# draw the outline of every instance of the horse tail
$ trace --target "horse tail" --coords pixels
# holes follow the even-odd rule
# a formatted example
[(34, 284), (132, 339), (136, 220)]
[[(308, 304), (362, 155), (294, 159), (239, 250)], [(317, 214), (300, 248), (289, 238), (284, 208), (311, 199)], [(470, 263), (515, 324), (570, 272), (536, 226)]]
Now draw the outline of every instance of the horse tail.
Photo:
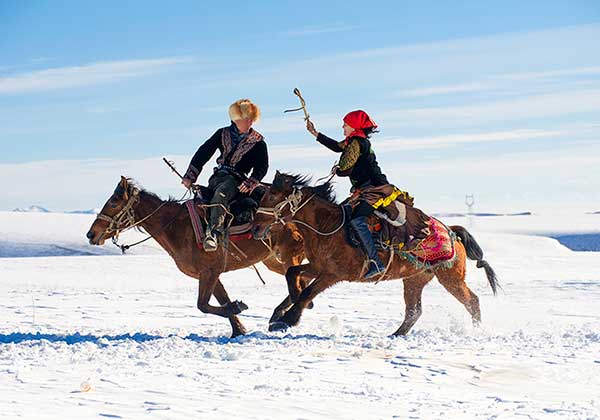
[(485, 272), (494, 295), (497, 295), (497, 288), (500, 287), (496, 274), (488, 262), (483, 259), (483, 251), (472, 235), (471, 235), (465, 227), (454, 225), (449, 228), (458, 236), (465, 248), (468, 259), (476, 261), (477, 268), (484, 268)]

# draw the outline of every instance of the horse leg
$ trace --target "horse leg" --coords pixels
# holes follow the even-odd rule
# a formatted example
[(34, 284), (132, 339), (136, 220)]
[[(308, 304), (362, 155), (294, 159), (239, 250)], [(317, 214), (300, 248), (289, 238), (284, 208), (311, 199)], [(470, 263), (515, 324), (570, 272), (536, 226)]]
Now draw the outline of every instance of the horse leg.
[(288, 308), (293, 304), (289, 295), (284, 298), (284, 299), (274, 310), (272, 315), (269, 321), (269, 324), (271, 324), (278, 321), (283, 315)]
[(422, 313), (422, 302), (421, 304), (422, 291), (426, 284), (432, 279), (434, 275), (428, 272), (403, 280), (404, 284), (405, 313), (405, 317), (403, 322), (396, 332), (393, 333), (394, 336), (406, 335), (414, 325), (420, 317)]
[(280, 321), (274, 323), (269, 326), (269, 331), (280, 330), (284, 330), (291, 326), (297, 325), (299, 321), (303, 311), (314, 298), (323, 291), (338, 281), (339, 280), (325, 280), (323, 277), (319, 276), (306, 288), (301, 293), (297, 302), (293, 304), (291, 308), (284, 314)]
[[(297, 301), (301, 293), (306, 287), (309, 282), (314, 276), (309, 270), (310, 264), (302, 264), (304, 265), (293, 266), (289, 267), (285, 274), (289, 294), (275, 309), (269, 321), (269, 325), (280, 320), (280, 319), (290, 307), (294, 303)], [(306, 308), (312, 309), (314, 303), (310, 302)], [(310, 274), (313, 277), (305, 277)]]
[(292, 303), (297, 302), (299, 297), (307, 282), (301, 282), (301, 275), (305, 272), (310, 268), (310, 262), (309, 264), (305, 264), (294, 266), (289, 267), (285, 275), (288, 288), (289, 295)]
[[(244, 335), (248, 332), (244, 326), (236, 315), (232, 315), (228, 317), (232, 328), (232, 332), (231, 339), (241, 335)], [(218, 280), (216, 284), (213, 292), (215, 297), (221, 305), (226, 305), (231, 303), (230, 299), (222, 283)]]
[[(303, 272), (299, 277), (298, 283), (299, 283), (300, 290), (304, 290), (316, 276), (316, 274)], [(314, 305), (312, 301), (307, 305), (307, 309), (313, 309)]]
[(199, 284), (197, 306), (200, 311), (207, 313), (229, 318), (230, 316), (238, 314), (249, 308), (246, 304), (240, 301), (228, 302), (221, 306), (216, 306), (210, 305), (209, 301), (214, 292), (217, 282), (219, 282), (219, 275), (213, 275), (206, 280), (200, 280)]
[(457, 257), (453, 266), (449, 268), (436, 269), (435, 273), (439, 281), (447, 291), (451, 293), (458, 301), (462, 303), (470, 314), (474, 325), (478, 325), (481, 321), (481, 316), (479, 300), (478, 296), (470, 290), (465, 281), (466, 271), (466, 255), (463, 246), (456, 246)]

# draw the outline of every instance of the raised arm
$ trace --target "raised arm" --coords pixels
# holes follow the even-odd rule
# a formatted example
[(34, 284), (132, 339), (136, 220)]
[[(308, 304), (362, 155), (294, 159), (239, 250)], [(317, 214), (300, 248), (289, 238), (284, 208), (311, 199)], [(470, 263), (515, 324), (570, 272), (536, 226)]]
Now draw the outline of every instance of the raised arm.
[(313, 123), (309, 120), (307, 120), (307, 124), (306, 129), (314, 136), (315, 136), (317, 141), (325, 146), (329, 149), (337, 153), (341, 153), (344, 149), (342, 145), (343, 143), (330, 138), (327, 136), (317, 131)]

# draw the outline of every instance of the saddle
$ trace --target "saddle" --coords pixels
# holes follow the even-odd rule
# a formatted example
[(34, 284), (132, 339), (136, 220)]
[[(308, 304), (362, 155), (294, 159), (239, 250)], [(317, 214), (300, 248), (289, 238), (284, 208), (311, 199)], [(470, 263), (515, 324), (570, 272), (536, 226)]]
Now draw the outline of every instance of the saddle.
[[(228, 228), (226, 234), (229, 240), (236, 241), (243, 239), (249, 239), (252, 235), (250, 232), (256, 211), (258, 209), (259, 203), (266, 190), (260, 185), (249, 195), (238, 193), (231, 202), (229, 207), (229, 211), (234, 219), (226, 220), (225, 224)], [(206, 215), (206, 205), (210, 203), (215, 191), (205, 186), (200, 186), (200, 193), (193, 199), (189, 200), (185, 203), (194, 229), (197, 244), (201, 248), (203, 242), (207, 226)]]
[[(343, 204), (342, 209), (344, 213), (344, 218), (345, 222), (344, 227), (345, 237), (348, 244), (356, 249), (362, 246), (356, 234), (349, 223), (351, 219), (352, 209), (351, 204)], [(377, 216), (374, 215), (369, 217), (367, 221), (377, 249), (382, 251), (384, 248), (384, 241), (382, 237), (382, 224)]]
[[(421, 210), (411, 207), (406, 213), (402, 224), (402, 217), (393, 219), (388, 215), (377, 211), (367, 221), (377, 249), (382, 250), (393, 251), (416, 265), (430, 268), (441, 263), (451, 264), (454, 260), (455, 254), (454, 246), (455, 234), (440, 221), (432, 217), (426, 216)], [(349, 222), (352, 210), (350, 205), (346, 204), (342, 206), (345, 216), (345, 230), (347, 243), (353, 247), (360, 247), (361, 245)], [(421, 227), (422, 223), (422, 217), (426, 217), (425, 228)]]
[[(266, 191), (264, 187), (258, 185), (250, 195), (244, 194), (238, 192), (234, 199), (230, 202), (229, 211), (233, 216), (233, 221), (231, 221), (230, 226), (239, 226), (253, 222), (254, 216), (261, 200)], [(197, 206), (201, 207), (206, 204), (210, 204), (211, 201), (214, 194), (213, 190), (205, 186), (200, 186), (200, 194), (194, 200)]]

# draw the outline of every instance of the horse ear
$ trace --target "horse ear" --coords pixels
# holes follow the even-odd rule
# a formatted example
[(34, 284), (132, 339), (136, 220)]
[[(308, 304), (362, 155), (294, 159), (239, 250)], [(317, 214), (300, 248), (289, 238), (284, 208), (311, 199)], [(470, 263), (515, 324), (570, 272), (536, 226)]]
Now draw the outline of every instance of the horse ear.
[(129, 191), (128, 184), (128, 180), (126, 177), (122, 176), (121, 175), (120, 187), (122, 188), (123, 192), (123, 199), (126, 200), (128, 199), (128, 189)]
[(277, 169), (272, 183), (272, 187), (276, 190), (281, 189), (281, 174)]

